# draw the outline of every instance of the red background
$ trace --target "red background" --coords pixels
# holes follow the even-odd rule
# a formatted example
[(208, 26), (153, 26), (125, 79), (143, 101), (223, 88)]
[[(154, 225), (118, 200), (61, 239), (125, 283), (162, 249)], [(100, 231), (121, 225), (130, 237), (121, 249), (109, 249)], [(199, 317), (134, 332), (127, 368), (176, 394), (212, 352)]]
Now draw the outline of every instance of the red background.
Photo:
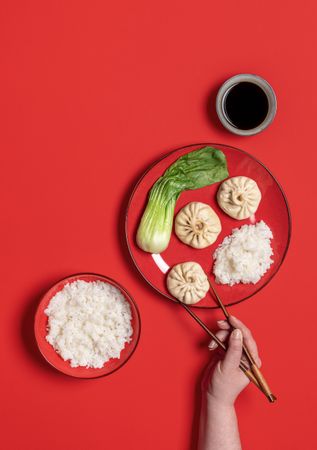
[[(286, 191), (293, 215), (293, 238), (288, 256), (279, 273), (257, 296), (231, 309), (254, 330), (264, 363), (263, 370), (279, 400), (272, 406), (251, 386), (242, 394), (237, 405), (243, 444), (245, 450), (308, 450), (316, 448), (315, 417), (316, 396), (314, 351), (316, 304), (315, 293), (315, 230), (312, 218), (316, 168), (315, 126), (317, 93), (316, 36), (316, 6), (313, 0), (302, 2), (273, 1), (259, 2), (163, 0), (159, 2), (140, 0), (115, 2), (97, 1), (5, 1), (0, 4), (1, 174), (1, 310), (0, 317), (2, 416), (1, 447), (7, 450), (96, 450), (103, 449), (178, 450), (195, 449), (199, 377), (209, 357), (206, 336), (185, 313), (147, 288), (133, 268), (124, 244), (123, 219), (129, 193), (138, 176), (155, 159), (171, 149), (194, 142), (221, 142), (247, 150), (265, 163), (277, 177)], [(36, 351), (32, 331), (34, 311), (40, 296), (57, 280), (72, 273), (84, 271), (102, 273), (116, 279), (130, 291), (139, 305), (142, 318), (142, 332), (138, 349), (126, 366), (108, 378), (89, 381), (72, 379), (51, 369)], [(230, 134), (221, 127), (208, 107), (220, 84), (231, 75), (242, 72), (256, 73), (268, 79), (276, 91), (278, 99), (278, 114), (272, 126), (260, 135), (244, 139)], [(221, 314), (204, 310), (201, 315), (212, 327)]]

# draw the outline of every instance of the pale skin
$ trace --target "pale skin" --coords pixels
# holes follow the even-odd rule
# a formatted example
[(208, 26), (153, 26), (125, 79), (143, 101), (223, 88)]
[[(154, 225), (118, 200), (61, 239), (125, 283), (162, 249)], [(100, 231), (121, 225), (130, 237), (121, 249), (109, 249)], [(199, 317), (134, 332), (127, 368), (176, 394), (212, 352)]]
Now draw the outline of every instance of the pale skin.
[[(219, 330), (216, 334), (219, 339), (227, 342), (228, 349), (226, 353), (221, 355), (219, 360), (211, 362), (207, 369), (202, 383), (203, 397), (202, 409), (200, 423), (199, 444), (198, 446), (199, 450), (242, 450), (239, 432), (238, 423), (234, 406), (235, 401), (238, 396), (246, 387), (249, 383), (248, 379), (241, 370), (239, 366), (242, 355), (242, 341), (245, 343), (259, 368), (261, 365), (261, 361), (259, 357), (256, 343), (250, 331), (241, 321), (231, 315), (229, 318), (230, 323), (234, 328), (233, 332), (227, 321), (217, 321)], [(219, 346), (212, 340), (209, 345), (210, 350), (214, 351)]]

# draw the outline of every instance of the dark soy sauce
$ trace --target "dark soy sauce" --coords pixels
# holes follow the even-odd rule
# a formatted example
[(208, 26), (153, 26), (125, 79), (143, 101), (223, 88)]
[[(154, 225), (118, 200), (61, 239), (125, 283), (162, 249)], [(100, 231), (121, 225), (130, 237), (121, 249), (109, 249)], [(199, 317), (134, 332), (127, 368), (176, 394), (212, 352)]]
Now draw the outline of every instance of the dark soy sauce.
[(224, 103), (225, 114), (232, 125), (237, 128), (244, 130), (252, 129), (257, 127), (263, 122), (267, 115), (269, 107), (268, 99), (264, 91), (256, 84), (248, 82), (240, 82), (233, 86), (228, 92), (225, 98)]

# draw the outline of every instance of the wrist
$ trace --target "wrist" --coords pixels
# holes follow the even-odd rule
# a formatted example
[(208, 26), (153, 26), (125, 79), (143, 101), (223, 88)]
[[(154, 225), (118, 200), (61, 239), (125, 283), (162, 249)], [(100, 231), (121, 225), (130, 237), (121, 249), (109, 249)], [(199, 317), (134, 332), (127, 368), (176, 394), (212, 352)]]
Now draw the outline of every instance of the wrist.
[(208, 391), (207, 392), (206, 394), (207, 398), (207, 404), (208, 408), (214, 409), (215, 408), (219, 408), (223, 410), (234, 410), (234, 401), (224, 398), (220, 398), (212, 393)]

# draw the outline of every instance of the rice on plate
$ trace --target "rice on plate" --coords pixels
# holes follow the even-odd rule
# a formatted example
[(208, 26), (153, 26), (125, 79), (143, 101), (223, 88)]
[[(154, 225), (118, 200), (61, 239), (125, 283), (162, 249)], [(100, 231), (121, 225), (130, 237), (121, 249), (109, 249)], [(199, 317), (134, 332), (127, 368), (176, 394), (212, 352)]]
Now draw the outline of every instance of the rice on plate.
[(53, 296), (44, 312), (48, 317), (48, 332), (46, 339), (63, 359), (70, 362), (71, 367), (83, 366), (89, 368), (102, 368), (107, 361), (112, 358), (120, 358), (120, 354), (126, 343), (130, 343), (133, 330), (131, 323), (132, 318), (130, 306), (121, 292), (115, 287), (99, 280), (89, 282), (78, 280), (65, 285), (63, 289)]
[(222, 284), (227, 284), (231, 286), (238, 283), (242, 283), (246, 284), (251, 283), (256, 284), (268, 270), (273, 262), (272, 256), (273, 252), (271, 245), (271, 240), (273, 236), (272, 232), (263, 220), (253, 225), (244, 225), (240, 228), (235, 228), (230, 236), (226, 237), (213, 254), (214, 263), (213, 272), (216, 278), (216, 282)]

